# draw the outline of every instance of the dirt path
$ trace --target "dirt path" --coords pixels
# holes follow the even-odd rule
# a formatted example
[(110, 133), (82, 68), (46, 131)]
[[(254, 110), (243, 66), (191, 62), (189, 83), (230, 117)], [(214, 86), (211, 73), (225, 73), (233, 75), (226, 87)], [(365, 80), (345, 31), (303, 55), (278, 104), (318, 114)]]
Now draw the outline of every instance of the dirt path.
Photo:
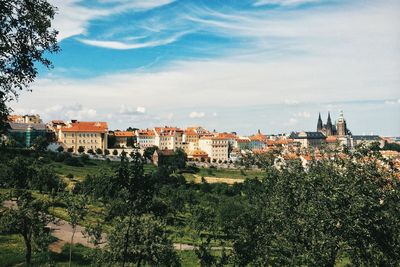
[[(59, 240), (49, 245), (49, 249), (53, 252), (57, 253), (61, 253), (63, 246), (68, 243), (71, 243), (71, 238), (73, 233), (73, 229), (69, 222), (64, 220), (58, 219), (57, 223), (49, 223), (47, 226), (50, 228), (52, 235)], [(84, 246), (93, 248), (94, 246), (83, 234), (85, 227), (77, 225), (76, 229), (73, 242), (76, 244), (81, 244)], [(189, 244), (173, 243), (176, 250), (193, 250), (197, 247)], [(9, 208), (17, 208), (15, 201), (4, 201), (2, 206)], [(106, 244), (107, 235), (103, 234), (103, 244), (99, 245), (103, 248)], [(223, 248), (219, 247), (213, 247), (212, 249), (218, 250)], [(214, 179), (220, 179), (219, 177)], [(231, 179), (234, 180), (239, 180), (237, 179)]]
[[(241, 178), (236, 179), (232, 178), (226, 178), (220, 177), (222, 178), (214, 177), (204, 177), (205, 180), (209, 183), (224, 183), (232, 185), (232, 184), (237, 183), (243, 183), (244, 181), (244, 179), (239, 179)], [(201, 183), (201, 176), (196, 174), (194, 174), (196, 184), (197, 183)]]

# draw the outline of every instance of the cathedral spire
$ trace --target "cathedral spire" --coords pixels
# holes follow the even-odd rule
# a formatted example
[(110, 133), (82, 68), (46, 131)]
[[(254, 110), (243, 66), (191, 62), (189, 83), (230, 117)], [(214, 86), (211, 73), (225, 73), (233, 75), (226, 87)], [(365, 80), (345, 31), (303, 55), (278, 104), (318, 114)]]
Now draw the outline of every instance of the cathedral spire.
[(328, 127), (332, 127), (332, 123), (331, 119), (330, 112), (328, 112), (327, 125)]
[(319, 115), (317, 125), (317, 131), (322, 131), (323, 129), (323, 123), (321, 118), (321, 114), (319, 112)]

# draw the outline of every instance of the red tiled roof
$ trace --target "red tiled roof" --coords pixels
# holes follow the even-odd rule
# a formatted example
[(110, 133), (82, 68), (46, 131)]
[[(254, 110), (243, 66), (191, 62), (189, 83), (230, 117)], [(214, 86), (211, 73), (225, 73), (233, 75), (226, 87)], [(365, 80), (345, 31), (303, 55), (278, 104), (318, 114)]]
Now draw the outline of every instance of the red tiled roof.
[(132, 137), (134, 136), (134, 132), (130, 131), (115, 131), (114, 134), (116, 137)]
[(236, 137), (236, 135), (231, 133), (218, 133), (217, 136), (223, 138), (231, 139), (235, 139)]
[(84, 122), (76, 121), (78, 122), (73, 122), (64, 127), (61, 128), (61, 131), (66, 132), (107, 132), (108, 128), (108, 126), (106, 122)]

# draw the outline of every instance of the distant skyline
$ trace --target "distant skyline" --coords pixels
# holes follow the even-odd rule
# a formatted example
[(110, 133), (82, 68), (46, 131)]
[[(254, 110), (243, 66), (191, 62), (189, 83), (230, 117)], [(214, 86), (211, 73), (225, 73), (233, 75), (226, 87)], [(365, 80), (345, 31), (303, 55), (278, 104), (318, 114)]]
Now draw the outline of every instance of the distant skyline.
[(11, 104), (15, 113), (39, 113), (45, 121), (52, 119), (71, 119), (108, 121), (110, 129), (125, 129), (129, 126), (143, 128), (160, 125), (185, 126), (200, 125), (212, 130), (237, 132), (241, 134), (253, 134), (259, 129), (265, 133), (277, 133), (306, 130), (315, 131), (319, 111), (325, 122), (328, 110), (335, 121), (342, 109), (352, 134), (379, 134), (387, 136), (400, 136), (400, 0), (243, 0), (239, 1), (213, 0), (83, 0), (50, 0), (59, 9), (53, 25), (60, 33), (58, 37), (62, 51), (50, 57), (55, 67), (49, 71), (39, 67), (40, 76), (31, 87), (34, 92), (22, 92), (19, 101)]

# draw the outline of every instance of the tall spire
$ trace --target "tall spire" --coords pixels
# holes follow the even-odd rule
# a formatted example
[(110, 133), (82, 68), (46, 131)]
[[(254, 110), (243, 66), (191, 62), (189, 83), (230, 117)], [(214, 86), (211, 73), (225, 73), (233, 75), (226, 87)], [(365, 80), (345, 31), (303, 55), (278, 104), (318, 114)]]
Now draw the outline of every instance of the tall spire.
[(321, 114), (319, 112), (319, 115), (317, 125), (317, 131), (322, 131), (323, 127), (323, 123), (321, 118)]
[(330, 116), (330, 112), (328, 112), (327, 125), (329, 127), (333, 126), (332, 125), (331, 117)]

